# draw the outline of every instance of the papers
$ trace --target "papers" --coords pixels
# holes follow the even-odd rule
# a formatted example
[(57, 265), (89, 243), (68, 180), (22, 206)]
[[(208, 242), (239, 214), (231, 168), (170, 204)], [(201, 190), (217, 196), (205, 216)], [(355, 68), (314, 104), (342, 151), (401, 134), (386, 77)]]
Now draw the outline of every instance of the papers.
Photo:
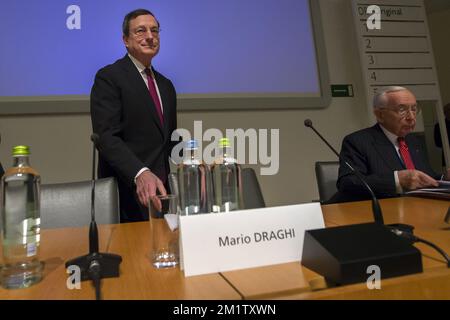
[(446, 193), (450, 193), (450, 188), (444, 188), (439, 187), (435, 188), (425, 188), (414, 190), (407, 193), (422, 192), (437, 192)]
[(439, 199), (443, 199), (450, 200), (450, 182), (448, 181), (439, 181), (439, 187), (435, 188), (425, 188), (409, 191), (405, 193), (406, 195), (411, 196), (427, 197)]

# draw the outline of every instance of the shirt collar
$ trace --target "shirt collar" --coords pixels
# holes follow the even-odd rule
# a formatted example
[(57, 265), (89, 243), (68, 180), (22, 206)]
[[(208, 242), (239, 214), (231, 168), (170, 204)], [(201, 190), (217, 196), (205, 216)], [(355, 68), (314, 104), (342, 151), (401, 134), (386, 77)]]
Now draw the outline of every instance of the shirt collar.
[(388, 139), (394, 146), (398, 146), (398, 136), (392, 133), (385, 128), (380, 124), (379, 125), (380, 127)]
[[(137, 59), (130, 54), (128, 52), (128, 56), (141, 74), (145, 74), (145, 71), (146, 67)], [(150, 64), (149, 68), (152, 72), (153, 75), (153, 73), (151, 65)]]

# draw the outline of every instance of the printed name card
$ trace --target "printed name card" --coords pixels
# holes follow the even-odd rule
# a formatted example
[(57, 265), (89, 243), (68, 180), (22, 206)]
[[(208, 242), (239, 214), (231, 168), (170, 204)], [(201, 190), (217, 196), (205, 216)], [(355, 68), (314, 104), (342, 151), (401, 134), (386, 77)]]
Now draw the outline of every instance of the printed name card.
[(293, 262), (301, 260), (305, 230), (324, 228), (324, 220), (319, 202), (296, 205), (236, 211), (225, 213), (202, 214), (180, 217), (180, 261), (186, 277), (190, 276), (284, 263)]

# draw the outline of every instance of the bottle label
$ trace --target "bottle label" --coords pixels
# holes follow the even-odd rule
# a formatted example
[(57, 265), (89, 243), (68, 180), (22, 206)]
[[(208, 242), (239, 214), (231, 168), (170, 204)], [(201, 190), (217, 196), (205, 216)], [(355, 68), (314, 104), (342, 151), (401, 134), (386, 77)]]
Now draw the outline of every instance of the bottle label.
[(31, 257), (36, 255), (37, 253), (37, 247), (36, 243), (31, 243), (27, 244), (27, 257)]

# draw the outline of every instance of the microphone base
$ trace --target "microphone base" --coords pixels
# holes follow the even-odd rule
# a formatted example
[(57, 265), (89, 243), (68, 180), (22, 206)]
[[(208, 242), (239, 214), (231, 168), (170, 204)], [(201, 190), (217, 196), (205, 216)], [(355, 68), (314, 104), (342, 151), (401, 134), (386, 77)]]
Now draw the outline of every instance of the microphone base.
[(115, 254), (105, 253), (92, 253), (72, 259), (66, 262), (65, 267), (67, 268), (70, 266), (74, 265), (79, 267), (81, 272), (81, 281), (92, 280), (89, 270), (92, 261), (97, 261), (100, 265), (100, 278), (110, 278), (119, 277), (119, 266), (122, 260), (121, 256)]
[(422, 260), (420, 251), (412, 245), (412, 241), (396, 236), (387, 226), (376, 223), (361, 224), (327, 228), (305, 231), (302, 259), (302, 265), (324, 276), (326, 280), (341, 285), (364, 282), (371, 276), (373, 271), (368, 271), (368, 266), (379, 266), (381, 279), (423, 272)]

